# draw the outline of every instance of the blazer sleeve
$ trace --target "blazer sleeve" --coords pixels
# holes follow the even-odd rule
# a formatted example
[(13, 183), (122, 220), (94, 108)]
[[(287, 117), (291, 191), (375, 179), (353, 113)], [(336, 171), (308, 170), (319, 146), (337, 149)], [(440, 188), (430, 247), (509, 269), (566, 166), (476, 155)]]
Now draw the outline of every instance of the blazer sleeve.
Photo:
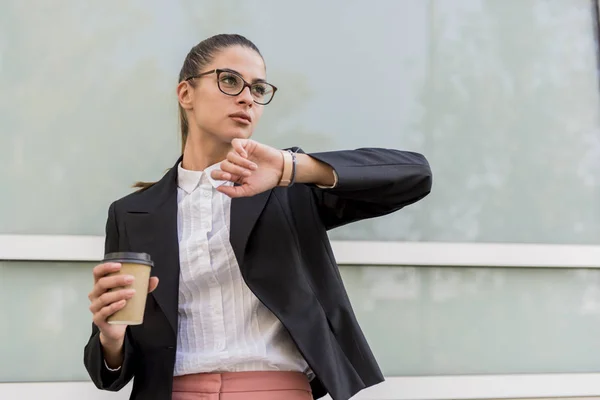
[(413, 152), (375, 148), (363, 148), (357, 150), (314, 153), (308, 155), (331, 166), (336, 172), (338, 179), (337, 185), (331, 189), (321, 189), (312, 184), (312, 190), (315, 197), (321, 218), (328, 230), (356, 221), (386, 215), (418, 201), (430, 193), (432, 186), (432, 173), (429, 163), (423, 155)]
[[(93, 323), (91, 336), (84, 350), (84, 364), (93, 382), (99, 389), (113, 391), (117, 391), (124, 387), (132, 378), (134, 374), (136, 356), (128, 328), (126, 332), (124, 343), (124, 358), (122, 366), (118, 371), (112, 372), (107, 369), (105, 363), (102, 348), (99, 337), (99, 328)], [(110, 207), (106, 227), (105, 254), (118, 251), (119, 241), (114, 202)]]

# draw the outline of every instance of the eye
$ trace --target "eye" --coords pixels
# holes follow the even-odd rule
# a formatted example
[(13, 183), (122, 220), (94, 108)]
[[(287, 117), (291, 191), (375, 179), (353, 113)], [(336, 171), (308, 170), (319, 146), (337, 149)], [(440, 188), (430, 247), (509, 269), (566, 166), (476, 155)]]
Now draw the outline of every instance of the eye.
[(237, 76), (235, 74), (227, 73), (222, 73), (219, 80), (222, 85), (232, 88), (239, 87), (241, 83), (241, 79)]
[(252, 87), (253, 93), (259, 96), (264, 96), (268, 93), (269, 89), (268, 85), (266, 84), (258, 83), (260, 84), (254, 84)]

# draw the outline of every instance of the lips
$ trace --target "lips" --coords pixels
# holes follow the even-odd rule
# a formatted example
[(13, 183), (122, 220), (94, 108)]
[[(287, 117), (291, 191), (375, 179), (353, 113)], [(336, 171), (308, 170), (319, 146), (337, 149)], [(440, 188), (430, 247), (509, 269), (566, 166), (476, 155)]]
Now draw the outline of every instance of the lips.
[(228, 116), (230, 117), (237, 120), (244, 120), (248, 122), (246, 123), (251, 123), (252, 120), (250, 114), (243, 112), (237, 112)]

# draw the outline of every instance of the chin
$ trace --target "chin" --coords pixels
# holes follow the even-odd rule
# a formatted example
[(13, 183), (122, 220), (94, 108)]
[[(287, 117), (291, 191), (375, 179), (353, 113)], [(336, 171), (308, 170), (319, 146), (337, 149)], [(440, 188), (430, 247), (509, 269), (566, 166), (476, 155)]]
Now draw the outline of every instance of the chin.
[(239, 138), (237, 139), (249, 139), (252, 135), (253, 131), (250, 127), (248, 128), (242, 128), (234, 129), (229, 131), (225, 134), (223, 135), (225, 140), (230, 143), (233, 139)]

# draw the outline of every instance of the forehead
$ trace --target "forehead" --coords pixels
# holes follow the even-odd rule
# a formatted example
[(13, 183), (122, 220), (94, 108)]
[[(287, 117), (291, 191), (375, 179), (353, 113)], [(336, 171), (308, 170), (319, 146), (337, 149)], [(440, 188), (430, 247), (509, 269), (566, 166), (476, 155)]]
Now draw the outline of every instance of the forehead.
[(238, 46), (231, 46), (217, 53), (208, 69), (216, 68), (217, 69), (230, 69), (239, 72), (246, 80), (251, 81), (257, 79), (265, 79), (266, 71), (263, 59), (257, 52), (249, 48)]

